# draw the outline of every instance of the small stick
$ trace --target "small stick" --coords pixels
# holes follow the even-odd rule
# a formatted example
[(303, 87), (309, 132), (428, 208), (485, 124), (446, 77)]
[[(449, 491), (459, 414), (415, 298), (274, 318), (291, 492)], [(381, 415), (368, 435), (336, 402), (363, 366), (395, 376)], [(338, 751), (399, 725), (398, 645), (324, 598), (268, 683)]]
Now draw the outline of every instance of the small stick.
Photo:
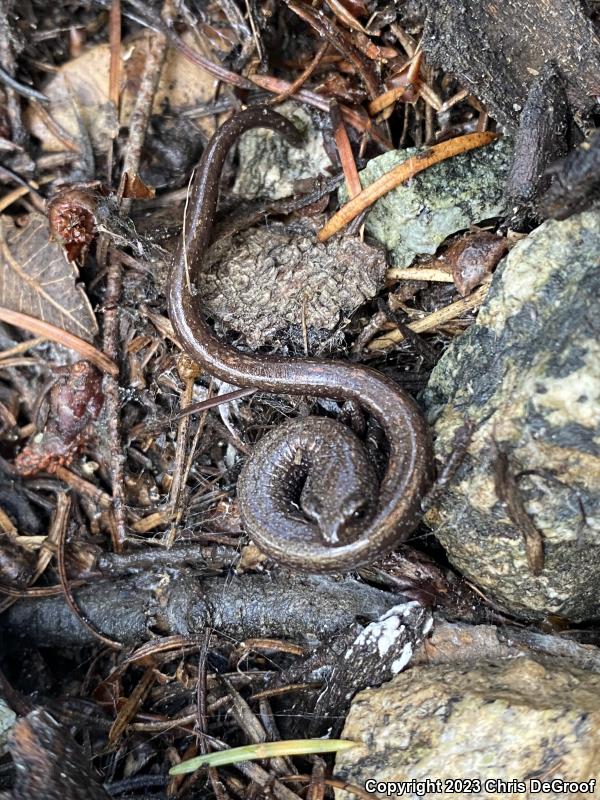
[(116, 364), (109, 358), (89, 343), (73, 334), (44, 321), (16, 311), (0, 306), (0, 320), (9, 324), (17, 326), (37, 335), (73, 350), (77, 352), (108, 375), (116, 376), (119, 372)]
[(38, 338), (29, 339), (19, 343), (12, 347), (0, 352), (0, 361), (24, 354), (25, 353), (32, 348), (44, 343), (46, 339), (42, 337), (36, 337)]
[(386, 280), (416, 280), (431, 281), (449, 283), (453, 283), (453, 276), (444, 270), (433, 268), (397, 268), (391, 267), (386, 272)]
[(326, 241), (343, 228), (360, 213), (390, 191), (420, 172), (442, 161), (455, 156), (486, 145), (498, 137), (490, 132), (480, 132), (457, 137), (433, 146), (415, 156), (410, 157), (364, 189), (361, 193), (340, 208), (323, 227), (316, 238), (321, 242)]
[(81, 494), (88, 496), (103, 509), (107, 510), (111, 508), (111, 497), (93, 484), (87, 481), (63, 466), (58, 466), (53, 469), (53, 474), (69, 486), (75, 491)]
[[(409, 323), (408, 327), (415, 333), (422, 333), (436, 328), (442, 324), (444, 324), (470, 310), (479, 307), (485, 298), (489, 289), (489, 282), (480, 287), (468, 297), (454, 302), (422, 318)], [(369, 343), (367, 350), (383, 350), (404, 340), (404, 335), (399, 329), (394, 329)]]
[[(185, 461), (189, 428), (191, 420), (189, 415), (184, 415), (178, 420), (178, 425), (175, 456), (172, 473), (173, 477), (170, 489), (167, 505), (168, 514), (172, 521), (165, 543), (167, 548), (172, 547), (177, 533), (177, 523), (181, 517), (182, 513), (180, 502), (186, 478)], [(185, 354), (179, 357), (178, 367), (179, 374), (184, 381), (184, 386), (180, 402), (181, 406), (185, 407), (192, 403), (195, 380), (198, 376), (200, 371), (198, 366)]]
[(301, 74), (284, 90), (269, 101), (269, 105), (274, 106), (283, 102), (300, 90), (303, 85), (310, 77), (320, 63), (329, 47), (329, 42), (325, 41), (317, 51), (315, 55)]
[(4, 69), (0, 65), (0, 81), (11, 88), (20, 95), (25, 97), (43, 102), (49, 102), (49, 98), (41, 92), (26, 84), (19, 82)]
[(42, 119), (45, 125), (52, 135), (61, 142), (68, 151), (81, 155), (83, 149), (64, 128), (57, 122), (49, 111), (41, 104), (32, 99), (31, 105)]
[(213, 408), (228, 402), (254, 394), (257, 390), (254, 388), (244, 388), (210, 397), (205, 400), (185, 406), (181, 411), (169, 418), (169, 422), (173, 422), (178, 420), (185, 416), (202, 412), (209, 409)]
[(341, 30), (331, 23), (330, 19), (321, 13), (317, 13), (307, 4), (298, 0), (284, 0), (289, 9), (301, 18), (323, 38), (329, 41), (332, 46), (353, 65), (362, 80), (371, 99), (375, 98), (379, 93), (379, 85), (374, 71), (370, 63), (366, 62), (359, 50), (350, 42), (346, 38)]
[(409, 65), (406, 80), (406, 85), (393, 88), (380, 95), (370, 102), (368, 109), (370, 115), (374, 116), (381, 111), (394, 103), (408, 92), (414, 90), (419, 78), (419, 74), (423, 55), (422, 51), (418, 50), (407, 64)]
[(107, 173), (109, 177), (109, 182), (112, 176), (113, 168), (114, 144), (119, 128), (120, 85), (121, 71), (121, 0), (112, 0), (109, 13), (109, 42), (110, 54), (109, 77), (109, 100), (113, 105), (117, 122), (109, 141), (107, 159)]
[[(340, 105), (341, 111), (346, 121), (358, 131), (366, 133), (384, 149), (389, 150), (394, 149), (392, 142), (378, 132), (368, 117), (353, 109)], [(273, 93), (284, 91), (292, 84), (284, 80), (270, 76), (256, 75), (252, 75), (252, 83), (261, 88)], [(326, 112), (329, 108), (330, 99), (308, 90), (302, 88), (293, 95), (297, 100)]]
[[(119, 189), (117, 194), (121, 216), (128, 214), (133, 200), (123, 198), (126, 176), (137, 176), (149, 119), (166, 52), (166, 38), (158, 33), (149, 40), (148, 51), (137, 97), (129, 122), (129, 134)], [(120, 404), (119, 387), (116, 376), (110, 376), (105, 381), (105, 404), (110, 442), (111, 475), (115, 528), (113, 532), (113, 548), (120, 553), (126, 538), (124, 480), (124, 459), (120, 425)], [(120, 299), (122, 287), (122, 265), (115, 252), (111, 256), (107, 277), (104, 324), (103, 350), (117, 362), (121, 357), (119, 341)]]
[(122, 645), (118, 642), (111, 640), (96, 629), (79, 608), (72, 593), (67, 574), (64, 555), (66, 535), (71, 507), (71, 498), (65, 493), (57, 495), (57, 508), (56, 513), (61, 523), (58, 527), (58, 535), (56, 559), (59, 578), (67, 604), (85, 628), (106, 645), (114, 649), (122, 650)]

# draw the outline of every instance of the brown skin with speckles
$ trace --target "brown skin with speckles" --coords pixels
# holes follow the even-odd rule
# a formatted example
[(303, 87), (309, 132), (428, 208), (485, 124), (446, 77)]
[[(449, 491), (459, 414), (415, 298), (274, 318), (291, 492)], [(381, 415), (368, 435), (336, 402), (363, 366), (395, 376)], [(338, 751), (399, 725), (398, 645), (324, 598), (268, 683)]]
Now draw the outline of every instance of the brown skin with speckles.
[[(280, 115), (262, 107), (253, 107), (233, 115), (209, 142), (198, 167), (187, 206), (183, 237), (175, 257), (169, 281), (169, 314), (176, 333), (188, 354), (212, 375), (239, 387), (253, 387), (270, 392), (325, 397), (356, 402), (376, 418), (386, 434), (389, 452), (386, 472), (379, 488), (357, 437), (333, 421), (314, 418), (287, 423), (263, 438), (242, 473), (237, 490), (245, 528), (263, 551), (287, 566), (307, 572), (336, 572), (355, 568), (381, 556), (410, 535), (421, 516), (421, 499), (428, 485), (432, 459), (428, 430), (416, 403), (389, 378), (365, 366), (314, 358), (290, 358), (243, 353), (218, 339), (202, 315), (200, 300), (192, 288), (210, 242), (218, 196), (220, 172), (230, 147), (244, 131), (257, 127), (273, 129), (294, 145), (300, 145), (300, 136), (292, 124)], [(302, 430), (303, 421), (312, 427)]]

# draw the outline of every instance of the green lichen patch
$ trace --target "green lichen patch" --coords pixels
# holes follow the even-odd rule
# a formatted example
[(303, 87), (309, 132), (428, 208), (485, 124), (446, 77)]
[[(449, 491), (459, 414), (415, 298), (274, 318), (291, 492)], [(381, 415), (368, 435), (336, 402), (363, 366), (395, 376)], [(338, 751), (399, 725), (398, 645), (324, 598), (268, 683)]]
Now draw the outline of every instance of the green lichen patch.
[[(505, 213), (505, 183), (511, 159), (511, 143), (504, 138), (489, 145), (449, 159), (424, 170), (409, 181), (388, 193), (375, 203), (368, 216), (366, 224), (366, 231), (388, 249), (392, 263), (399, 267), (408, 267), (417, 255), (435, 253), (439, 245), (450, 235), (471, 225)], [(361, 183), (364, 188), (410, 157), (423, 151), (427, 148), (407, 148), (386, 153), (370, 161), (360, 175)], [(347, 193), (344, 187), (340, 192), (341, 202), (347, 201)]]

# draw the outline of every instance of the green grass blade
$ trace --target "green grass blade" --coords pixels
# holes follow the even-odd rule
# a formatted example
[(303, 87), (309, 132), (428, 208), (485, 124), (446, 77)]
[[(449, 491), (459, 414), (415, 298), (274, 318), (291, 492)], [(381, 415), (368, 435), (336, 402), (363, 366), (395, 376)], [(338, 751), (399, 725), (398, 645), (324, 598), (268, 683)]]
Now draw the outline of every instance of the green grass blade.
[(203, 766), (215, 767), (232, 764), (244, 761), (276, 757), (334, 752), (348, 749), (357, 746), (356, 742), (347, 740), (325, 739), (300, 739), (249, 745), (230, 749), (196, 757), (180, 763), (169, 770), (169, 775), (179, 775), (192, 772)]

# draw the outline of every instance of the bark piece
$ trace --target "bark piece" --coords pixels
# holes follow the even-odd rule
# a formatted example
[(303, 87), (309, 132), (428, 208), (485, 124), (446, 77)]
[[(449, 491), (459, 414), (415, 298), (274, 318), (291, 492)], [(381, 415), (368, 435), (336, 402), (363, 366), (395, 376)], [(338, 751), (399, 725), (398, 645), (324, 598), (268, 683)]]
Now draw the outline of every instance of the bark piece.
[(569, 114), (568, 103), (560, 75), (552, 63), (543, 67), (538, 77), (533, 81), (521, 116), (519, 128), (515, 138), (514, 159), (507, 183), (507, 192), (515, 205), (516, 218), (521, 217), (525, 219), (533, 215), (534, 205), (544, 191), (549, 187), (552, 177), (547, 171), (548, 165), (567, 154), (568, 142)]
[(101, 785), (100, 780), (82, 749), (64, 728), (42, 709), (36, 709), (16, 724), (11, 737), (10, 751), (16, 766), (17, 780), (9, 800), (31, 800), (38, 797), (47, 800), (109, 800), (110, 796)]
[(575, 0), (503, 0), (426, 0), (427, 14), (422, 43), (428, 62), (455, 74), (463, 84), (484, 103), (491, 116), (510, 129), (517, 129), (530, 84), (548, 61), (554, 61), (564, 79), (566, 92), (572, 109), (583, 118), (594, 108), (600, 70), (600, 41), (591, 21), (584, 15), (581, 4)]
[(315, 710), (315, 715), (320, 719), (335, 711), (338, 720), (347, 709), (349, 697), (368, 686), (373, 687), (388, 681), (407, 667), (417, 647), (429, 632), (433, 622), (431, 612), (415, 601), (410, 602), (390, 608), (381, 618), (362, 629), (336, 661), (323, 691), (320, 695)]
[(573, 214), (584, 210), (600, 200), (600, 133), (596, 132), (577, 149), (560, 162), (553, 165), (552, 170), (555, 176), (555, 181), (543, 197), (540, 203), (541, 214), (558, 219), (565, 219)]

